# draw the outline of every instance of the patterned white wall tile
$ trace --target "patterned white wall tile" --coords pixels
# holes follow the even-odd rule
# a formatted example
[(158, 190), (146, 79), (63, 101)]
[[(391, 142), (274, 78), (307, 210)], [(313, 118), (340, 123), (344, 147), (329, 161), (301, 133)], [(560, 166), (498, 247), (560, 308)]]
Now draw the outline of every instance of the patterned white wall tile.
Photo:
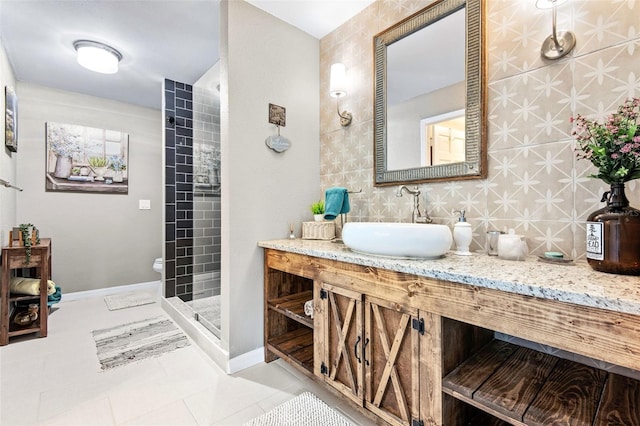
[(573, 198), (571, 173), (574, 154), (569, 142), (550, 143), (529, 147), (498, 151), (490, 154), (491, 163), (489, 180), (497, 184), (488, 192), (487, 205), (489, 214), (500, 217), (516, 217), (522, 220), (558, 220), (571, 219), (571, 211), (573, 207)]
[(488, 130), (490, 137), (489, 151), (501, 148), (552, 142), (569, 135), (571, 130), (570, 119), (572, 114), (570, 96), (573, 80), (573, 71), (569, 62), (558, 62), (546, 67), (491, 83), (489, 87), (489, 117)]
[[(542, 24), (545, 20), (542, 11), (536, 10), (534, 2), (524, 1), (516, 1), (498, 2), (490, 1), (488, 4), (486, 21), (490, 29), (487, 33), (487, 55), (489, 59), (488, 74), (492, 81), (519, 74), (532, 68), (542, 66), (542, 61), (539, 56), (539, 51), (542, 40), (546, 37), (547, 26)], [(526, 16), (526, 20), (521, 19)]]
[[(586, 176), (594, 170), (588, 161), (576, 161), (569, 117), (578, 113), (599, 119), (615, 110), (626, 97), (640, 95), (640, 1), (571, 0), (558, 8), (558, 27), (573, 29), (578, 40), (576, 49), (560, 61), (549, 61), (540, 57), (540, 45), (551, 32), (551, 11), (536, 9), (535, 1), (487, 0), (488, 116), (488, 178), (483, 180), (457, 181), (418, 185), (422, 192), (421, 204), (437, 222), (453, 226), (455, 218), (451, 210), (464, 208), (474, 231), (472, 250), (483, 249), (487, 229), (515, 229), (526, 236), (532, 252), (561, 251), (575, 258), (584, 258), (584, 220), (590, 212), (603, 206), (599, 199), (608, 186)], [(352, 197), (352, 210), (348, 220), (394, 221), (407, 222), (411, 220), (411, 197), (396, 198), (398, 186), (373, 187), (373, 65), (373, 35), (430, 4), (432, 0), (378, 0), (321, 41), (321, 191), (333, 186), (345, 186), (351, 189), (363, 189), (363, 193)], [(341, 109), (347, 109), (354, 114), (353, 124), (344, 130), (340, 127), (334, 99), (328, 96), (329, 67), (334, 62), (345, 62), (351, 80), (349, 95), (341, 103)], [(632, 204), (640, 209), (640, 185), (636, 181), (627, 183), (627, 196)]]
[(600, 50), (616, 44), (632, 40), (636, 40), (640, 31), (640, 15), (637, 10), (637, 0), (583, 0), (576, 1), (572, 8), (567, 5), (562, 7), (569, 9), (571, 14), (568, 28), (572, 28), (577, 37), (576, 51), (575, 55), (582, 55)]
[(572, 95), (572, 101), (575, 105), (575, 112), (593, 119), (603, 120), (607, 116), (616, 110), (619, 105), (627, 98), (640, 94), (640, 46), (640, 34), (638, 34), (639, 39), (618, 45), (593, 53), (588, 54), (575, 59), (575, 71), (574, 91)]

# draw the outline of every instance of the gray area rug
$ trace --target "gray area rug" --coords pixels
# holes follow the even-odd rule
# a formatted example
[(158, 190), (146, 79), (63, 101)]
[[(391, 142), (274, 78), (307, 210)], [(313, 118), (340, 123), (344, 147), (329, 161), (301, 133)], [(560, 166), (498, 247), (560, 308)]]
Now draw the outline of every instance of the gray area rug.
[(176, 327), (172, 321), (162, 315), (144, 320), (92, 332), (96, 344), (97, 354), (102, 370), (104, 370), (148, 358), (161, 355), (179, 348), (189, 346), (189, 341), (182, 331)]
[(310, 392), (306, 392), (276, 407), (270, 411), (244, 424), (244, 426), (284, 426), (288, 425), (321, 426), (350, 426), (354, 425)]
[(104, 298), (107, 307), (110, 311), (132, 307), (154, 303), (156, 302), (156, 297), (150, 293), (142, 291), (135, 292), (132, 292), (109, 295)]

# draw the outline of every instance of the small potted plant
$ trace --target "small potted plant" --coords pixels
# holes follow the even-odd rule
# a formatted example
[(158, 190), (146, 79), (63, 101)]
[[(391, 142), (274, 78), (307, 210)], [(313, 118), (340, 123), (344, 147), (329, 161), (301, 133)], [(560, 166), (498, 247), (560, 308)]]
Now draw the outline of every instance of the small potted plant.
[(25, 265), (29, 265), (31, 257), (31, 249), (34, 244), (36, 245), (40, 244), (39, 232), (35, 226), (30, 223), (25, 224), (20, 224), (19, 227), (22, 239), (22, 242), (25, 248)]
[(114, 171), (113, 182), (123, 182), (123, 173), (126, 169), (126, 164), (124, 158), (121, 156), (111, 156), (108, 163), (109, 163), (108, 167)]
[(88, 161), (91, 169), (96, 176), (95, 181), (104, 181), (104, 176), (107, 171), (107, 160), (103, 157), (97, 156), (93, 156), (88, 159)]
[(314, 220), (320, 222), (324, 220), (324, 216), (325, 208), (323, 199), (318, 201), (312, 204), (310, 208), (314, 216)]

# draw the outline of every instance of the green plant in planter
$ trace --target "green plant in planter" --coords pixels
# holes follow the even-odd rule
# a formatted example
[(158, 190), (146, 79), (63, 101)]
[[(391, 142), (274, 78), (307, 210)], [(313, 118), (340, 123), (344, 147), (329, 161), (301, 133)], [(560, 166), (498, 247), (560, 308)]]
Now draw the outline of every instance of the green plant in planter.
[(107, 165), (107, 159), (102, 157), (93, 156), (88, 159), (90, 166), (95, 167), (106, 167)]
[(325, 210), (324, 202), (323, 200), (319, 200), (319, 201), (312, 204), (310, 208), (313, 214), (315, 215), (320, 214), (324, 214)]
[(30, 223), (25, 224), (20, 224), (19, 226), (22, 237), (23, 243), (25, 247), (25, 252), (26, 258), (25, 263), (27, 266), (30, 262), (32, 242), (31, 235), (31, 229), (35, 230), (36, 234), (36, 239), (35, 243), (36, 245), (40, 244), (39, 232), (35, 226)]

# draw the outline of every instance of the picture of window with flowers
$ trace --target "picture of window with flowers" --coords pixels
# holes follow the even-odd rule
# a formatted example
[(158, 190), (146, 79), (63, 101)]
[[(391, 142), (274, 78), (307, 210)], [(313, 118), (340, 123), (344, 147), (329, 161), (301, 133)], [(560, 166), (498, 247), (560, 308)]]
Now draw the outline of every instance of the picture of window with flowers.
[(63, 191), (117, 193), (128, 193), (128, 134), (119, 131), (95, 128), (77, 125), (48, 122), (46, 126), (46, 142), (47, 146), (46, 169), (46, 191)]

